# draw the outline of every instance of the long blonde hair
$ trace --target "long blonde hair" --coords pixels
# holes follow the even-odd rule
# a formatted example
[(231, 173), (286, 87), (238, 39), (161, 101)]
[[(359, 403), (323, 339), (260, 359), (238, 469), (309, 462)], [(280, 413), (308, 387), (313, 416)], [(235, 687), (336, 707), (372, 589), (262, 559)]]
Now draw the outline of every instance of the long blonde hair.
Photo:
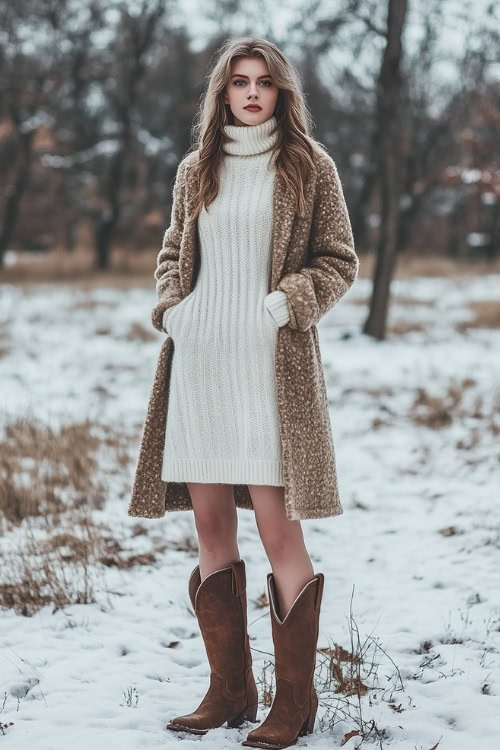
[(278, 135), (276, 144), (273, 149), (276, 170), (295, 199), (296, 211), (301, 218), (305, 212), (304, 184), (314, 165), (312, 157), (316, 147), (325, 148), (310, 135), (312, 120), (301, 86), (299, 74), (292, 63), (274, 43), (260, 38), (246, 36), (235, 39), (226, 39), (218, 51), (216, 62), (208, 77), (206, 92), (202, 95), (198, 112), (192, 131), (192, 151), (199, 149), (199, 158), (196, 163), (198, 183), (198, 199), (191, 218), (195, 221), (203, 207), (207, 208), (216, 198), (219, 187), (219, 166), (224, 154), (222, 147), (226, 139), (223, 128), (228, 124), (234, 124), (234, 118), (229, 105), (224, 102), (223, 96), (231, 75), (231, 65), (236, 59), (244, 57), (262, 57), (267, 64), (271, 77), (279, 90), (274, 113), (278, 124)]

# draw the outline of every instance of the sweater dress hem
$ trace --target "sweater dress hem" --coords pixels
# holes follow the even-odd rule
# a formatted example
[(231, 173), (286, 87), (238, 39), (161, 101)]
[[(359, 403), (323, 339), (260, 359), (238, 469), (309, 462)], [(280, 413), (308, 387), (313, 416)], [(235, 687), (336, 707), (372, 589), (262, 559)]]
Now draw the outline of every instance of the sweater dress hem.
[(264, 460), (234, 461), (229, 459), (225, 460), (214, 460), (171, 458), (166, 458), (163, 463), (162, 474), (162, 481), (186, 482), (184, 481), (210, 483), (247, 484), (283, 486), (282, 461)]

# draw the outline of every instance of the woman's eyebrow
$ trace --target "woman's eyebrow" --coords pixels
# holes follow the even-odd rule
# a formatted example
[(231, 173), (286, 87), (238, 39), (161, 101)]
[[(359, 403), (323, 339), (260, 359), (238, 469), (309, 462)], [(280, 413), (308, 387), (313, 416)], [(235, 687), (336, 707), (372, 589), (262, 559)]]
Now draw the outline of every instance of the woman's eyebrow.
[[(249, 77), (243, 74), (234, 74), (230, 77), (243, 77), (247, 78)], [(272, 76), (269, 74), (265, 75), (263, 75), (258, 77), (258, 80), (264, 78), (269, 78)]]

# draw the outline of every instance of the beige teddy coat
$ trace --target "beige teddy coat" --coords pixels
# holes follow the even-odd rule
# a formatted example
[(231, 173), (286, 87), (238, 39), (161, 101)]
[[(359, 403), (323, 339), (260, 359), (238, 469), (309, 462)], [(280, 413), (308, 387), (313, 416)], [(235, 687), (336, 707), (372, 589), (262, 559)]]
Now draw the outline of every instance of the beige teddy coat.
[[(268, 292), (280, 289), (286, 293), (290, 317), (289, 322), (277, 330), (276, 359), (275, 367), (282, 450), (285, 506), (288, 519), (310, 519), (343, 514), (338, 490), (335, 458), (326, 390), (316, 324), (340, 299), (355, 281), (359, 268), (348, 212), (335, 162), (322, 148), (315, 146), (314, 167), (305, 184), (306, 213), (304, 219), (296, 215), (293, 200), (277, 173), (273, 190), (272, 266)], [(164, 516), (167, 511), (190, 510), (192, 505), (186, 482), (164, 482), (161, 473), (169, 395), (169, 374), (174, 342), (168, 335), (160, 350), (139, 448), (139, 453), (128, 511), (129, 516), (156, 518)], [(152, 325), (163, 333), (162, 318), (165, 310), (181, 301), (194, 288), (199, 268), (197, 222), (189, 220), (193, 212), (197, 189), (195, 165), (199, 151), (192, 151), (179, 164), (174, 187), (171, 222), (164, 236), (155, 271), (157, 302), (152, 312)], [(234, 484), (235, 506), (252, 510), (253, 506), (248, 486)]]

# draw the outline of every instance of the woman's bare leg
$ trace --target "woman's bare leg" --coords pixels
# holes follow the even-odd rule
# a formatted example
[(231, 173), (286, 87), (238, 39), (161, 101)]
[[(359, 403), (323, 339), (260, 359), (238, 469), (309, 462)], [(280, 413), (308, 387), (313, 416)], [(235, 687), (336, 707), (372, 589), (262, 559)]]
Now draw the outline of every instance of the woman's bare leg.
[(240, 558), (237, 541), (237, 514), (234, 499), (233, 488), (231, 484), (188, 483), (187, 484), (193, 506), (199, 543), (199, 556), (200, 574), (202, 582), (211, 573), (227, 566), (232, 562), (238, 562)]
[(315, 576), (311, 560), (305, 546), (300, 520), (291, 520), (287, 518), (284, 501), (284, 487), (257, 485), (248, 485), (254, 508), (258, 530), (275, 578), (280, 606), (280, 619), (284, 618), (298, 594), (306, 583)]

